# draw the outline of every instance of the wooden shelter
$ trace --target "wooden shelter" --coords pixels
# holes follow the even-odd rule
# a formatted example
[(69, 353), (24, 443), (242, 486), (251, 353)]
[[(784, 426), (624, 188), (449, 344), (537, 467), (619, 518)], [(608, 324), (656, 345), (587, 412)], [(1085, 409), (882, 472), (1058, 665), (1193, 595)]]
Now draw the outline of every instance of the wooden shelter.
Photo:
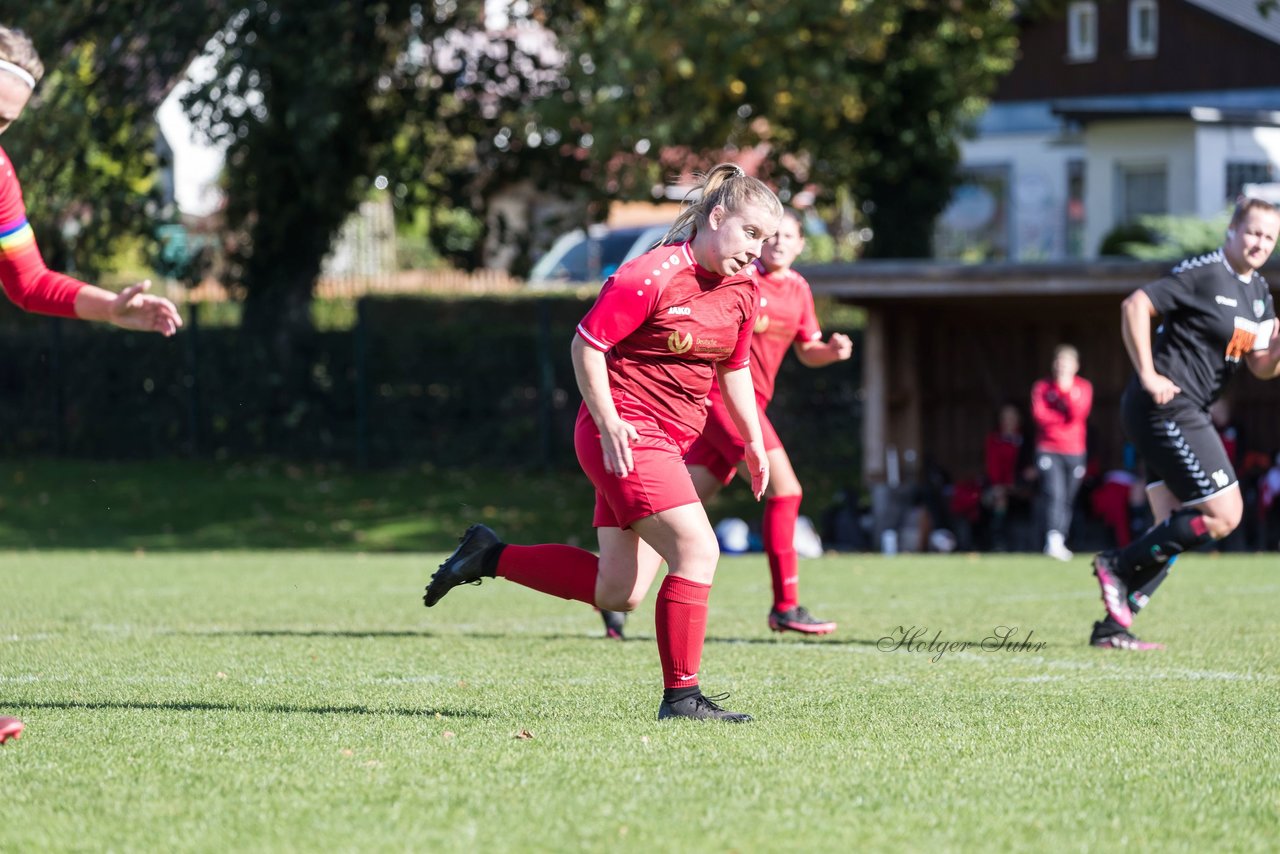
[[(1139, 286), (1168, 272), (1171, 263), (1111, 260), (1090, 262), (964, 265), (927, 262), (870, 262), (802, 268), (816, 295), (828, 295), (867, 309), (863, 350), (863, 475), (868, 486), (883, 482), (895, 464), (901, 467), (902, 480), (910, 479), (913, 467), (931, 458), (957, 478), (982, 472), (984, 435), (994, 426), (996, 411), (1006, 401), (1020, 405), (1029, 430), (1029, 393), (1033, 381), (1047, 374), (1055, 345), (1069, 342), (1080, 351), (1081, 374), (1095, 385), (1095, 402), (1090, 421), (1091, 454), (1106, 468), (1121, 464), (1124, 440), (1119, 424), (1119, 397), (1133, 370), (1120, 338), (1120, 301)], [(1280, 382), (1262, 383), (1243, 370), (1230, 393), (1231, 410), (1249, 449), (1272, 452), (1280, 449)], [(1271, 280), (1280, 281), (1280, 269), (1271, 268)]]

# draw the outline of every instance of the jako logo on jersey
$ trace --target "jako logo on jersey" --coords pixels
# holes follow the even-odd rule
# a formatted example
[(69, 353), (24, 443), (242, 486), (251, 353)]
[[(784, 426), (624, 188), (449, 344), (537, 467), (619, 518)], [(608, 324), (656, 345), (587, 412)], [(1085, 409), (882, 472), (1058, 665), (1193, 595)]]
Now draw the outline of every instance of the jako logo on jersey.
[(1236, 299), (1220, 295), (1215, 296), (1215, 300), (1218, 304), (1232, 307), (1236, 307), (1238, 304)]
[(1224, 487), (1228, 484), (1229, 479), (1224, 470), (1220, 469), (1214, 472), (1213, 472), (1211, 476), (1215, 483), (1220, 488)]
[(668, 315), (682, 315), (687, 316), (691, 315), (691, 308), (686, 306), (671, 306), (668, 310)]
[(691, 333), (686, 333), (682, 339), (679, 333), (674, 331), (668, 336), (667, 345), (672, 353), (679, 354), (683, 354), (689, 351), (693, 345), (693, 337)]

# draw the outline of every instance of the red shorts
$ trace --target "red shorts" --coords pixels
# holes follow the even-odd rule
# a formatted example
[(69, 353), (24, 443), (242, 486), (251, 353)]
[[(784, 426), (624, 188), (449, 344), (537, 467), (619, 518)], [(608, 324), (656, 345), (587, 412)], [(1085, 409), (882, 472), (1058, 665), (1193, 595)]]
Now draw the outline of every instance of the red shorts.
[(619, 406), (619, 415), (637, 430), (640, 439), (631, 445), (634, 470), (624, 477), (605, 471), (600, 432), (585, 405), (580, 408), (575, 427), (574, 444), (580, 465), (597, 490), (593, 527), (629, 528), (635, 521), (675, 507), (700, 502), (678, 446), (652, 416), (640, 408)]
[[(708, 417), (703, 432), (685, 454), (686, 464), (704, 466), (722, 483), (727, 484), (733, 479), (737, 464), (745, 458), (745, 444), (728, 413), (726, 406), (721, 403), (708, 408)], [(766, 452), (781, 448), (782, 444), (763, 408), (758, 406), (757, 410)]]

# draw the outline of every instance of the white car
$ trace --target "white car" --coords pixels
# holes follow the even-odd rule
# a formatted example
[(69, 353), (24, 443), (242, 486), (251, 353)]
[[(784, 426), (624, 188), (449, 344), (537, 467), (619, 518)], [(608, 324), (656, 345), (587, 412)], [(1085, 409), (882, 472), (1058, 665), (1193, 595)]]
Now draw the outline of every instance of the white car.
[(571, 284), (601, 284), (625, 262), (642, 254), (657, 244), (667, 233), (669, 224), (610, 229), (603, 226), (593, 226), (586, 230), (576, 229), (559, 237), (551, 247), (534, 265), (529, 274), (528, 283), (535, 288)]

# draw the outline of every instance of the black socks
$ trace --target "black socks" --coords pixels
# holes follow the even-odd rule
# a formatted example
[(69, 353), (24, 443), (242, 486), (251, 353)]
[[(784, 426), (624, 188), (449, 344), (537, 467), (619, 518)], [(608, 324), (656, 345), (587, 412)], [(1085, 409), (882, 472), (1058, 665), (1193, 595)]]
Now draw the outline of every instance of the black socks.
[(663, 695), (663, 701), (667, 703), (674, 703), (695, 695), (700, 694), (700, 686), (696, 685), (692, 686), (679, 688), (664, 688)]
[(1152, 528), (1120, 552), (1118, 570), (1122, 579), (1131, 590), (1142, 588), (1153, 582), (1161, 575), (1168, 560), (1185, 551), (1193, 549), (1212, 541), (1202, 514), (1192, 509), (1183, 508), (1175, 512), (1164, 522)]
[(497, 570), (500, 557), (507, 545), (506, 543), (497, 543), (488, 547), (481, 558), (481, 563), (484, 575), (492, 578), (496, 577)]

